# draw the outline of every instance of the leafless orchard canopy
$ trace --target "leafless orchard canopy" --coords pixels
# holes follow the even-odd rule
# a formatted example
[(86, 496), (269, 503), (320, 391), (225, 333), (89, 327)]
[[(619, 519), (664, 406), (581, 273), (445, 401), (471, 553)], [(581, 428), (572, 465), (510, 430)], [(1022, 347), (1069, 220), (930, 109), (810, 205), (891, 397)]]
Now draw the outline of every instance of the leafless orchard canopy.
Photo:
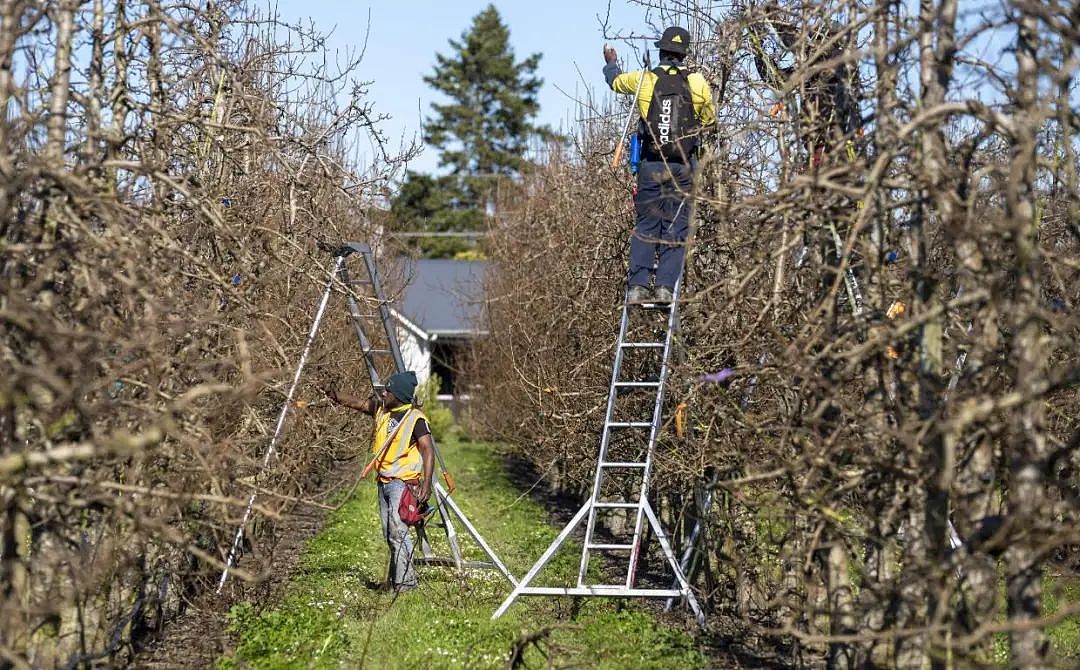
[[(1011, 642), (1012, 663), (1025, 668), (1047, 663), (1045, 628), (1078, 609), (1065, 603), (1053, 614), (1042, 608), (1043, 594), (1077, 578), (1078, 335), (1080, 223), (1077, 194), (1077, 7), (1059, 2), (960, 3), (922, 2), (755, 3), (641, 2), (653, 23), (626, 35), (606, 34), (632, 68), (639, 37), (679, 22), (695, 35), (690, 59), (711, 82), (721, 122), (702, 165), (681, 319), (682, 359), (672, 374), (666, 440), (658, 455), (656, 494), (675, 533), (685, 540), (710, 489), (716, 498), (704, 520), (704, 566), (697, 579), (715, 611), (746, 622), (732, 641), (769, 640), (786, 650), (788, 662), (842, 666), (1008, 662), (994, 637)], [(619, 115), (590, 100), (573, 158), (542, 166), (521, 185), (527, 196), (501, 212), (489, 249), (500, 270), (489, 290), (492, 335), (474, 362), (485, 389), (498, 389), (481, 420), (523, 448), (550, 482), (572, 491), (588, 490), (603, 415), (632, 217), (628, 178), (605, 169)], [(844, 132), (832, 101), (838, 79), (856, 101), (861, 121)], [(950, 544), (950, 521), (963, 545)]]
[[(716, 93), (720, 121), (702, 164), (670, 411), (659, 456), (655, 495), (669, 526), (683, 542), (698, 515), (704, 523), (701, 587), (717, 621), (740, 621), (739, 640), (783, 648), (791, 663), (914, 667), (994, 661), (996, 634), (1007, 634), (1014, 665), (1047, 664), (1046, 628), (1078, 607), (1043, 610), (1044, 592), (1077, 577), (1078, 338), (1080, 219), (1077, 194), (1077, 7), (1064, 2), (963, 3), (927, 0), (919, 6), (899, 2), (752, 3), (643, 2), (645, 35), (670, 22), (689, 26), (695, 38), (690, 57)], [(273, 525), (357, 448), (356, 427), (330, 409), (294, 414), (277, 459), (259, 476), (259, 460), (326, 269), (317, 239), (376, 239), (376, 208), (409, 152), (379, 134), (377, 110), (354, 74), (360, 51), (329, 67), (320, 33), (252, 12), (241, 2), (2, 0), (0, 4), (0, 625), (0, 663), (47, 665), (125, 658), (129, 642), (161, 626), (212, 580), (249, 494), (261, 492), (254, 537), (273, 537)], [(585, 100), (580, 131), (521, 180), (500, 185), (503, 202), (488, 234), (490, 333), (471, 363), (475, 428), (517, 444), (554, 487), (577, 493), (589, 486), (610, 367), (632, 215), (628, 177), (607, 167), (619, 113)], [(312, 380), (358, 364), (341, 322), (316, 347)], [(820, 86), (842, 79), (857, 100), (861, 132), (840, 130)], [(694, 511), (710, 490), (716, 501), (704, 515)], [(757, 58), (774, 63), (776, 76), (762, 76)], [(724, 367), (735, 371), (724, 384), (708, 381)], [(963, 544), (951, 549), (950, 522)]]
[[(219, 568), (252, 487), (262, 491), (253, 536), (262, 536), (320, 481), (336, 458), (355, 457), (355, 427), (331, 412), (298, 413), (270, 473), (257, 478), (266, 435), (284, 393), (284, 374), (299, 350), (328, 265), (317, 239), (370, 239), (368, 209), (382, 197), (412, 147), (396, 147), (377, 131), (380, 118), (354, 70), (362, 54), (326, 54), (324, 37), (311, 26), (290, 25), (252, 11), (243, 2), (5, 1), (0, 4), (0, 292), (0, 612), (0, 664), (60, 665), (121, 660), (131, 652), (128, 644), (172, 618)], [(316, 381), (327, 364), (357, 366), (342, 319), (321, 340), (313, 362)]]

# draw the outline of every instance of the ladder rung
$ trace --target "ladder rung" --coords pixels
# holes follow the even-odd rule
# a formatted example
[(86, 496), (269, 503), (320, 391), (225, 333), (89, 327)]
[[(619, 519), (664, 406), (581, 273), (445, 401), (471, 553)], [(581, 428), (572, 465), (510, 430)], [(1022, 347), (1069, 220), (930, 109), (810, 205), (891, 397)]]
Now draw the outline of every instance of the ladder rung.
[(574, 588), (542, 587), (518, 587), (517, 594), (524, 596), (534, 595), (539, 596), (613, 596), (636, 597), (682, 597), (688, 594), (680, 589), (627, 589), (624, 583), (618, 585), (591, 585)]
[(663, 342), (623, 342), (620, 346), (624, 348), (663, 348), (664, 344)]
[(585, 549), (592, 550), (623, 550), (628, 551), (633, 549), (633, 545), (615, 544), (587, 544)]
[(386, 354), (391, 353), (391, 351), (387, 349), (369, 349), (365, 350), (361, 350), (364, 355), (371, 353)]
[(652, 422), (608, 422), (604, 425), (609, 428), (637, 428), (652, 427)]
[(643, 462), (600, 462), (598, 466), (606, 468), (645, 468), (646, 464)]
[(635, 509), (641, 506), (639, 503), (622, 502), (607, 502), (597, 501), (593, 503), (593, 507), (597, 508), (620, 509)]
[(357, 313), (349, 315), (355, 320), (370, 319), (382, 318), (380, 314), (373, 310), (366, 314)]
[(626, 381), (624, 382), (615, 382), (613, 386), (620, 387), (660, 387), (660, 381)]

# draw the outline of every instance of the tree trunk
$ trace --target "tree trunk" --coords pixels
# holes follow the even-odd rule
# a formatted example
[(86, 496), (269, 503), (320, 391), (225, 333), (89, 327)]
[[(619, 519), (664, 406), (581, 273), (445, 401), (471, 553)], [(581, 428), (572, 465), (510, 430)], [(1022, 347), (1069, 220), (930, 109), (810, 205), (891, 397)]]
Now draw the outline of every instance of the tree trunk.
[(1027, 399), (1010, 413), (1008, 511), (1010, 518), (1017, 526), (1016, 537), (1006, 553), (1008, 621), (1018, 627), (1009, 634), (1013, 667), (1038, 668), (1047, 667), (1047, 638), (1039, 627), (1025, 628), (1027, 624), (1041, 615), (1042, 593), (1041, 587), (1042, 569), (1037, 528), (1047, 512), (1044, 504), (1047, 449), (1045, 434), (1043, 400), (1035, 389), (1045, 380), (1047, 368), (1045, 345), (1039, 313), (1041, 261), (1038, 242), (1039, 226), (1033, 195), (1036, 155), (1036, 132), (1042, 120), (1036, 108), (1038, 85), (1037, 59), (1038, 21), (1020, 5), (1016, 10), (1020, 16), (1017, 52), (1017, 119), (1010, 173), (1006, 189), (1006, 211), (1010, 220), (1016, 261), (1017, 283), (1013, 325), (1015, 334), (1011, 354), (1016, 366), (1016, 389)]
[(100, 149), (102, 121), (101, 117), (102, 101), (105, 97), (104, 84), (104, 56), (106, 39), (104, 31), (105, 17), (104, 0), (94, 0), (92, 14), (91, 39), (91, 58), (89, 66), (89, 77), (85, 108), (87, 133), (83, 161), (88, 164), (98, 166), (98, 153)]
[[(827, 566), (829, 601), (830, 635), (834, 636), (852, 634), (855, 630), (852, 595), (849, 571), (849, 557), (846, 545), (839, 539), (835, 539), (828, 548)], [(829, 649), (828, 667), (833, 670), (856, 667), (855, 646), (845, 642), (832, 642)]]
[(147, 54), (147, 80), (149, 91), (149, 106), (151, 151), (153, 158), (150, 162), (154, 174), (153, 179), (156, 206), (162, 209), (166, 203), (166, 184), (160, 176), (167, 172), (168, 161), (166, 146), (168, 128), (165, 122), (165, 99), (162, 63), (162, 48), (160, 6), (156, 0), (150, 0), (148, 4), (149, 14), (145, 30)]
[[(106, 162), (119, 159), (126, 132), (127, 118), (130, 110), (127, 87), (128, 69), (130, 57), (127, 50), (125, 36), (128, 30), (128, 24), (126, 16), (126, 0), (117, 0), (114, 12), (113, 83), (109, 98), (111, 106), (111, 125), (106, 142), (105, 153)], [(106, 166), (107, 179), (114, 192), (118, 189), (117, 168)]]
[(63, 0), (57, 9), (56, 24), (56, 48), (50, 87), (49, 114), (47, 122), (46, 156), (54, 170), (63, 167), (65, 149), (65, 137), (67, 129), (67, 108), (70, 97), (71, 51), (75, 20), (75, 13), (80, 3), (76, 0)]

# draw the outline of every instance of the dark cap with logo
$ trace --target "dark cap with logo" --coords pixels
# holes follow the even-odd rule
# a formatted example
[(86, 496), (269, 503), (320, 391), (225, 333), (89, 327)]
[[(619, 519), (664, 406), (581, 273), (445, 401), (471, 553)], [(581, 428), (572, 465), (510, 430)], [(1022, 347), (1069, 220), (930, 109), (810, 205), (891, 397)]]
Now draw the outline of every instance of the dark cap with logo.
[(655, 46), (662, 50), (682, 55), (686, 55), (690, 41), (690, 35), (688, 31), (680, 27), (673, 26), (665, 29), (659, 41), (655, 42)]

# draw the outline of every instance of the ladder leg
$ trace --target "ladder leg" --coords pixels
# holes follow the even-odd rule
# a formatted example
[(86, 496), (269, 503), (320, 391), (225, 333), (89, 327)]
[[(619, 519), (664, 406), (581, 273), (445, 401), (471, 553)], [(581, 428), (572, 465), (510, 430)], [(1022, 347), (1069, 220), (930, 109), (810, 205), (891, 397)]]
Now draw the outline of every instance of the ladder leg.
[(439, 494), (438, 484), (436, 483), (435, 497), (437, 510), (443, 523), (451, 553), (455, 566), (458, 570), (462, 570), (462, 559), (456, 531), (446, 510), (445, 497)]
[(659, 383), (654, 403), (648, 440), (644, 474), (639, 493), (639, 506), (636, 518), (630, 560), (627, 568), (626, 587), (631, 589), (636, 579), (637, 564), (640, 554), (644, 517), (644, 509), (648, 507), (647, 497), (652, 465), (652, 455), (657, 444), (662, 417), (665, 386), (669, 370), (669, 361), (674, 334), (678, 321), (677, 301), (681, 292), (682, 283), (681, 276), (674, 287), (673, 298), (666, 324), (660, 368), (657, 377)]
[[(629, 561), (625, 583), (627, 588), (632, 588), (636, 580), (637, 565), (639, 560), (640, 554), (641, 544), (643, 536), (644, 517), (641, 506), (639, 507), (636, 515), (634, 533), (632, 539), (632, 548)], [(648, 501), (644, 501), (646, 505)]]
[(516, 587), (518, 583), (517, 581), (475, 528), (452, 499), (440, 485), (436, 482), (435, 489), (437, 497), (454, 512), (468, 532), (481, 548), (496, 567), (507, 579), (510, 583)]
[[(334, 260), (328, 281), (322, 295), (295, 372), (279, 414), (274, 433), (263, 458), (262, 469), (265, 470), (276, 451), (277, 443), (281, 436), (289, 409), (292, 405), (294, 396), (320, 324), (323, 317), (333, 288), (334, 276), (344, 266), (344, 256), (337, 256)], [(219, 594), (223, 587), (234, 562), (241, 543), (245, 526), (250, 518), (256, 497), (254, 492), (250, 497), (240, 524), (238, 527), (216, 590)]]
[(406, 371), (388, 304), (379, 281), (372, 252), (369, 248), (361, 253), (367, 269), (378, 304), (378, 308), (382, 324), (394, 362), (396, 372)]
[(432, 550), (426, 534), (426, 523), (420, 523), (415, 526), (416, 539), (416, 546), (419, 546), (421, 551), (422, 556), (426, 559), (430, 559), (432, 556)]
[(363, 318), (361, 314), (356, 299), (350, 291), (347, 295), (348, 307), (356, 336), (360, 345), (362, 354), (373, 388), (378, 388), (381, 384), (380, 376), (377, 370), (372, 352), (373, 346), (370, 339), (360, 323)]
[[(851, 267), (845, 270), (844, 277), (845, 286), (853, 316), (858, 316), (861, 312), (862, 297), (857, 280)], [(832, 234), (837, 255), (838, 263), (843, 263), (843, 246), (837, 230), (834, 224), (830, 222), (829, 227)]]
[(597, 466), (594, 478), (594, 484), (590, 500), (585, 536), (579, 567), (577, 586), (584, 587), (588, 567), (590, 552), (589, 548), (595, 528), (596, 520), (595, 507), (591, 504), (598, 500), (604, 479), (603, 464), (606, 460), (610, 436), (610, 424), (614, 415), (617, 392), (616, 383), (620, 380), (623, 355), (623, 347), (629, 326), (630, 308), (625, 298), (629, 291), (627, 287), (621, 313), (620, 324), (605, 414), (605, 424), (602, 430)]
[(644, 510), (661, 546), (662, 550), (670, 565), (680, 586), (683, 590), (688, 603), (699, 625), (704, 629), (705, 623), (705, 618), (691, 587), (683, 573), (665, 534), (649, 503), (645, 501), (643, 505)]
[[(699, 505), (696, 519), (680, 563), (680, 567), (685, 577), (692, 579), (700, 560), (695, 560), (697, 552), (697, 543), (707, 516), (711, 508), (714, 496), (714, 486), (719, 479), (719, 475), (714, 473), (704, 493), (704, 500)], [(674, 605), (674, 598), (667, 600), (665, 611), (670, 611)], [(676, 578), (673, 582), (673, 588), (679, 585)]]
[(557, 550), (569, 536), (571, 532), (575, 529), (590, 510), (592, 506), (590, 501), (581, 507), (569, 524), (562, 531), (538, 560), (493, 614), (492, 619), (500, 618), (522, 591), (548, 562)]
[[(395, 372), (404, 372), (405, 368), (393, 324), (391, 313), (380, 284), (371, 249), (367, 244), (351, 243), (345, 247), (352, 253), (359, 253), (363, 260), (368, 279), (365, 283), (370, 284), (372, 295), (378, 306), (379, 318), (387, 343), (386, 351), (392, 356)], [(353, 325), (373, 388), (378, 389), (382, 383), (373, 354), (375, 350), (371, 335), (363, 324), (365, 317), (359, 307), (349, 274), (347, 265), (343, 261), (339, 270), (340, 279), (344, 285), (349, 311)]]

